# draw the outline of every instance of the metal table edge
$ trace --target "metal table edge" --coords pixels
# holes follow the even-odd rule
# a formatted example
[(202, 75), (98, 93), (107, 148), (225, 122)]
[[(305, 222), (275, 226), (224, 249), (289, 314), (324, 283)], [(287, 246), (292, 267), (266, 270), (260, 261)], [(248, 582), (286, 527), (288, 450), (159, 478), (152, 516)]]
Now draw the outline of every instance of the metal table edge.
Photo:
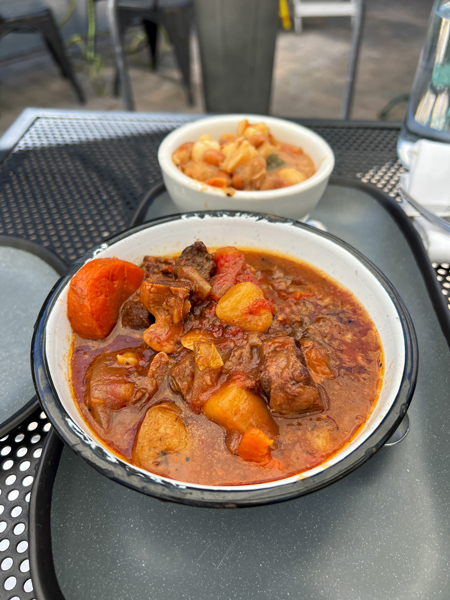
[[(0, 164), (4, 161), (26, 132), (38, 118), (58, 119), (63, 118), (67, 119), (94, 120), (100, 119), (109, 120), (127, 120), (134, 121), (159, 120), (163, 121), (170, 119), (183, 121), (198, 119), (213, 115), (209, 113), (193, 114), (185, 113), (155, 112), (103, 111), (72, 109), (48, 109), (31, 107), (24, 110), (0, 138)], [(303, 118), (289, 116), (278, 116), (283, 118), (304, 124), (311, 127), (331, 127), (338, 128), (342, 127), (351, 128), (369, 127), (374, 128), (397, 129), (401, 127), (401, 122), (391, 121), (355, 120)], [(274, 117), (279, 115), (269, 115)]]

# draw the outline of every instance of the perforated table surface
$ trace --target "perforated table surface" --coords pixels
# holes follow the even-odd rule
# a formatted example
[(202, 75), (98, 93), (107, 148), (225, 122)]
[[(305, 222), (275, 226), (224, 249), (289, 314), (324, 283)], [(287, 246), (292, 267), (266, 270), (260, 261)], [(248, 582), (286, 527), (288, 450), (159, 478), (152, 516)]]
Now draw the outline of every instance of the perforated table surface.
[[(102, 113), (47, 111), (28, 109), (0, 141), (0, 234), (24, 238), (46, 247), (69, 264), (95, 244), (127, 227), (135, 208), (149, 190), (162, 181), (156, 157), (159, 144), (165, 135), (180, 124), (192, 120), (192, 116), (162, 114)], [(0, 597), (9, 600), (28, 600), (34, 597), (28, 557), (28, 508), (34, 475), (50, 425), (43, 413), (38, 409), (0, 440)], [(321, 135), (331, 144), (336, 156), (335, 175), (373, 184), (395, 200), (400, 175), (404, 171), (396, 156), (396, 145), (399, 128), (397, 124), (330, 121), (301, 121)], [(444, 297), (448, 296), (450, 285), (450, 265), (433, 265)]]

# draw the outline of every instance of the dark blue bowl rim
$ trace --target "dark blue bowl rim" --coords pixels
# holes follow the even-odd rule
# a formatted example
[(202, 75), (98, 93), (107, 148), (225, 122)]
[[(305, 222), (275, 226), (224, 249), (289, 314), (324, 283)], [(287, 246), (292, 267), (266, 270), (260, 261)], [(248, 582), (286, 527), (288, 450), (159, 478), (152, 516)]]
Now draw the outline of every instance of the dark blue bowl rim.
[[(400, 296), (390, 281), (373, 263), (357, 250), (336, 236), (291, 219), (266, 214), (235, 211), (205, 211), (173, 215), (155, 219), (123, 231), (95, 247), (74, 263), (67, 273), (55, 286), (43, 306), (36, 322), (31, 351), (33, 381), (42, 407), (59, 436), (78, 454), (101, 473), (119, 483), (142, 493), (162, 499), (197, 506), (224, 507), (249, 506), (278, 502), (311, 493), (341, 479), (372, 457), (389, 439), (406, 414), (415, 389), (418, 369), (418, 344), (412, 320)], [(164, 480), (150, 473), (142, 473), (126, 462), (116, 459), (84, 434), (66, 413), (57, 395), (50, 374), (45, 352), (45, 330), (49, 316), (58, 299), (60, 293), (76, 271), (99, 251), (135, 233), (167, 222), (199, 218), (247, 218), (285, 224), (289, 226), (306, 229), (337, 244), (362, 263), (378, 281), (388, 294), (398, 314), (404, 337), (405, 363), (400, 387), (390, 409), (373, 434), (339, 462), (312, 476), (285, 484), (280, 480), (279, 485), (261, 489), (257, 486), (228, 489), (201, 489), (174, 481)]]

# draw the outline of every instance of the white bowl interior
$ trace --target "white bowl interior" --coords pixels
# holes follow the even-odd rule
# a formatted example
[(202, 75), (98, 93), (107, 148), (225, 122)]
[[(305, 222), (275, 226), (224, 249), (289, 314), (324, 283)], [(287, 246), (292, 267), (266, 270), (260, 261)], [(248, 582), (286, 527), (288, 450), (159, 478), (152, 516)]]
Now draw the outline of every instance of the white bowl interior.
[(208, 194), (223, 196), (223, 192), (209, 187), (184, 175), (173, 163), (172, 154), (181, 144), (191, 141), (197, 141), (200, 136), (207, 133), (215, 139), (219, 139), (224, 133), (235, 133), (238, 123), (246, 118), (252, 123), (264, 121), (275, 138), (285, 143), (301, 146), (306, 154), (310, 156), (317, 170), (315, 174), (304, 182), (295, 186), (262, 192), (253, 192), (237, 191), (233, 198), (238, 202), (240, 198), (254, 198), (260, 200), (265, 197), (270, 198), (292, 194), (297, 190), (311, 188), (324, 178), (329, 177), (334, 167), (334, 152), (323, 138), (311, 130), (295, 123), (278, 118), (258, 115), (223, 115), (215, 117), (206, 117), (183, 126), (170, 133), (161, 143), (158, 154), (158, 159), (163, 172), (181, 184)]
[[(177, 220), (169, 221), (137, 232), (96, 253), (96, 256), (109, 257), (116, 256), (139, 264), (145, 254), (164, 255), (180, 252), (196, 240), (201, 240), (208, 246), (234, 245), (243, 248), (262, 249), (283, 254), (308, 262), (322, 270), (354, 294), (365, 307), (376, 326), (382, 342), (385, 369), (382, 387), (378, 401), (367, 423), (352, 441), (342, 451), (319, 466), (301, 474), (278, 481), (255, 485), (259, 488), (277, 486), (297, 479), (311, 476), (340, 461), (351, 453), (356, 447), (369, 438), (387, 414), (395, 399), (401, 383), (405, 361), (404, 337), (399, 315), (389, 295), (374, 275), (355, 257), (339, 245), (309, 229), (292, 226), (287, 223), (270, 222), (250, 215), (213, 217), (209, 216), (191, 215)], [(68, 283), (61, 292), (56, 304), (49, 316), (45, 334), (45, 350), (51, 377), (60, 400), (69, 416), (90, 439), (98, 441), (81, 417), (72, 397), (67, 376), (71, 337), (71, 330), (66, 311)], [(191, 488), (212, 489), (208, 486), (183, 484)], [(224, 485), (213, 489), (231, 489)], [(256, 486), (239, 486), (240, 490)]]

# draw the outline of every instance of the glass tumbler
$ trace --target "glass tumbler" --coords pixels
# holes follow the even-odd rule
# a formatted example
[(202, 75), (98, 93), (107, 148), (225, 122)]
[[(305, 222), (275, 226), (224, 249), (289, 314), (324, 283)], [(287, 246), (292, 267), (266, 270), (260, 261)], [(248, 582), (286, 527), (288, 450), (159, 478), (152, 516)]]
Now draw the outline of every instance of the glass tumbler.
[(408, 169), (410, 162), (410, 149), (418, 140), (423, 139), (450, 143), (450, 0), (435, 0), (429, 19), (426, 38), (420, 57), (404, 120), (398, 141), (397, 153), (400, 160)]

